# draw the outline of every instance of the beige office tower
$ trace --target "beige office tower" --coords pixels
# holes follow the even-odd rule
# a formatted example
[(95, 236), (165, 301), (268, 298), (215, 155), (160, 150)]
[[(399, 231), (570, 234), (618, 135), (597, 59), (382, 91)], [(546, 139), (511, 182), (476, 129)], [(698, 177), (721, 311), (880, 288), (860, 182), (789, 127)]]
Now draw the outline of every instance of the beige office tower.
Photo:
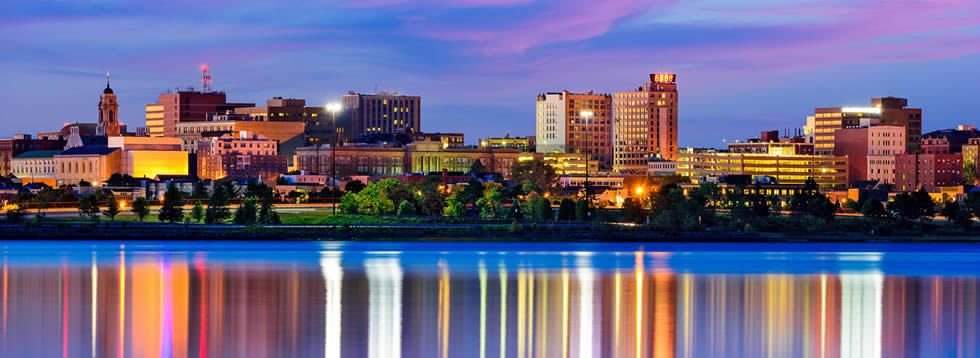
[(613, 96), (614, 106), (614, 147), (613, 170), (622, 173), (646, 173), (648, 158), (658, 158), (672, 161), (676, 159), (678, 144), (678, 95), (675, 74), (650, 74), (650, 81), (630, 92), (616, 92)]

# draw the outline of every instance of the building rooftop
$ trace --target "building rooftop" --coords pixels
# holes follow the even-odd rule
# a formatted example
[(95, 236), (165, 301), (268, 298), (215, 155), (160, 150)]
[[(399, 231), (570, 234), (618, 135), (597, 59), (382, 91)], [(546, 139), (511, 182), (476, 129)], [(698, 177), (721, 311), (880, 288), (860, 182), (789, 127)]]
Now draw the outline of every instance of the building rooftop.
[(56, 155), (62, 153), (62, 151), (56, 150), (49, 151), (29, 151), (21, 154), (15, 157), (15, 159), (35, 159), (48, 158), (52, 158)]
[(99, 145), (88, 145), (84, 146), (78, 147), (68, 149), (57, 155), (107, 155), (119, 149), (120, 148), (111, 148)]

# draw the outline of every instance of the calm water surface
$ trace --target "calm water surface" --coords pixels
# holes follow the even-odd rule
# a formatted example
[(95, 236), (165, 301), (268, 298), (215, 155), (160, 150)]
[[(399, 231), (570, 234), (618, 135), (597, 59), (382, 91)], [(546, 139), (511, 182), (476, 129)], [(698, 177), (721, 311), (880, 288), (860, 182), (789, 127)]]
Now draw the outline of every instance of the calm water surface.
[(980, 245), (674, 244), (428, 243), (196, 242), (32, 242), (2, 242), (2, 324), (0, 357), (791, 357), (977, 357), (980, 326), (978, 315), (978, 275), (980, 271)]

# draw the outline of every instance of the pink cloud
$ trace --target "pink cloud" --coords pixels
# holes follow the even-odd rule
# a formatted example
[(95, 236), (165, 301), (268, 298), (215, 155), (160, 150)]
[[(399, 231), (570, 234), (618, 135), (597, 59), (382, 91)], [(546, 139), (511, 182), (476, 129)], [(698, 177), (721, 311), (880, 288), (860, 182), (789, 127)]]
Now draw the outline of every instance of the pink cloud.
[[(584, 40), (600, 36), (610, 31), (616, 23), (623, 19), (642, 14), (654, 7), (672, 5), (676, 0), (644, 1), (640, 0), (606, 1), (573, 0), (552, 3), (555, 5), (530, 16), (515, 16), (523, 19), (511, 24), (496, 24), (492, 25), (476, 23), (449, 25), (441, 23), (416, 23), (407, 25), (409, 31), (423, 37), (447, 41), (467, 43), (466, 52), (484, 55), (509, 55), (523, 53), (529, 49), (555, 43)], [(457, 3), (507, 5), (516, 5), (526, 3), (519, 0), (459, 0)]]

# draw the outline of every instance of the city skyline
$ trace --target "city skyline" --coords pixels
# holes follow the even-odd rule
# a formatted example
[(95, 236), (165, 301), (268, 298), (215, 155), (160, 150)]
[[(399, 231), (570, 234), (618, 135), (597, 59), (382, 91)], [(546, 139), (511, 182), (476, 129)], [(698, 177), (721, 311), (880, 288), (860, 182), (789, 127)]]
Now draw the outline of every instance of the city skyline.
[[(162, 7), (141, 4), (61, 5), (41, 1), (12, 8), (0, 28), (7, 38), (0, 93), (6, 98), (9, 118), (28, 118), (32, 120), (6, 120), (0, 129), (10, 134), (46, 132), (67, 122), (96, 122), (96, 102), (105, 70), (113, 71), (112, 86), (119, 98), (119, 121), (134, 128), (144, 126), (144, 107), (164, 91), (178, 86), (199, 85), (199, 65), (211, 64), (215, 88), (227, 90), (230, 102), (258, 102), (277, 96), (303, 98), (315, 106), (338, 101), (349, 90), (372, 94), (375, 87), (423, 97), (424, 132), (464, 132), (470, 145), (482, 136), (534, 135), (534, 98), (541, 92), (560, 91), (608, 93), (631, 90), (651, 72), (677, 73), (685, 94), (679, 146), (723, 146), (722, 141), (750, 137), (762, 130), (800, 127), (816, 107), (864, 105), (868, 97), (905, 97), (928, 117), (922, 132), (974, 122), (979, 118), (970, 112), (969, 94), (978, 90), (976, 61), (980, 58), (980, 8), (971, 1), (948, 1), (921, 6), (859, 2), (855, 4), (769, 3), (735, 6), (719, 0), (687, 3), (625, 1), (597, 3), (574, 1), (559, 7), (540, 1), (500, 0), (496, 1), (460, 1), (448, 3), (384, 1), (277, 8), (274, 17), (265, 16), (262, 4), (197, 4), (177, 2)], [(887, 11), (892, 20), (886, 22), (860, 21)]]

